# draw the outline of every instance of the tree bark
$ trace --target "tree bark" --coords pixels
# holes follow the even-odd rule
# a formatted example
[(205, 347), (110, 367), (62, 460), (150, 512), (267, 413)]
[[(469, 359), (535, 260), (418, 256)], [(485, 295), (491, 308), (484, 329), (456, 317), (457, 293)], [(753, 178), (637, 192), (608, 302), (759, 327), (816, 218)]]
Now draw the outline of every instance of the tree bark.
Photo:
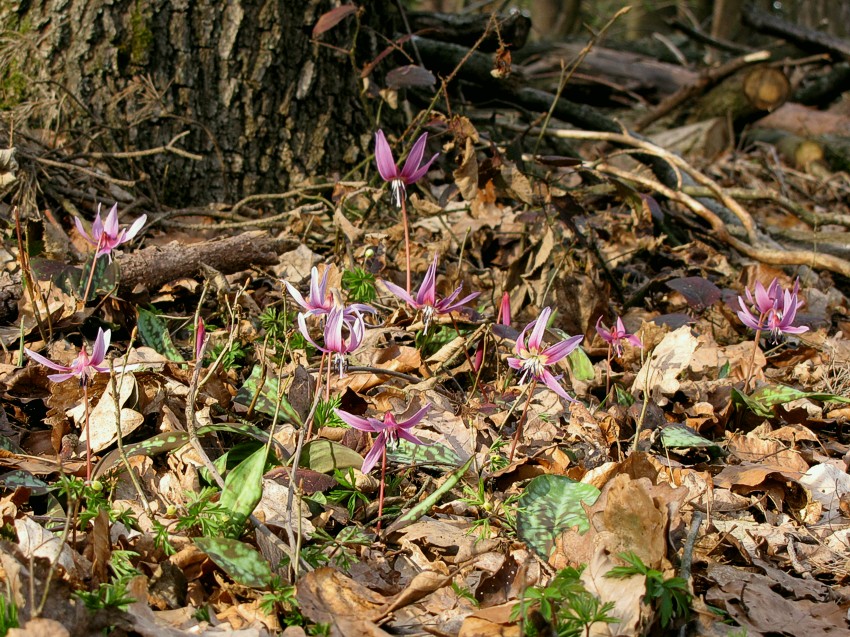
[(42, 80), (40, 96), (63, 106), (43, 118), (45, 127), (64, 126), (67, 138), (80, 152), (141, 150), (162, 145), (184, 130), (191, 131), (179, 144), (186, 150), (204, 157), (199, 161), (170, 154), (114, 161), (117, 174), (146, 174), (153, 199), (183, 205), (235, 199), (258, 192), (276, 192), (316, 176), (344, 172), (362, 159), (369, 143), (371, 126), (360, 93), (359, 71), (347, 54), (357, 36), (357, 55), (369, 60), (385, 42), (364, 36), (370, 23), (390, 35), (396, 20), (394, 3), (370, 3), (360, 16), (350, 15), (313, 40), (311, 31), (319, 18), (338, 3), (331, 0), (229, 0), (223, 3), (216, 0), (37, 0), (22, 3), (6, 3), (0, 13), (4, 25), (15, 27), (24, 42), (29, 35), (36, 44), (19, 63), (29, 80)]

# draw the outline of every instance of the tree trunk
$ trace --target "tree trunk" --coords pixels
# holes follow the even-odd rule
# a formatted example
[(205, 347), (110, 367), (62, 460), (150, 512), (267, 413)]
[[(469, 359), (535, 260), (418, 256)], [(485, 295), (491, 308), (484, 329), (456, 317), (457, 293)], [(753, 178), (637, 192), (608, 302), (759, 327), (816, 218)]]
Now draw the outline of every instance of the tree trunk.
[(340, 3), (330, 0), (192, 0), (33, 0), (0, 8), (0, 20), (18, 32), (20, 57), (14, 70), (28, 80), (39, 79), (47, 83), (22, 82), (19, 96), (62, 107), (41, 111), (45, 128), (61, 127), (75, 150), (116, 152), (159, 147), (187, 129), (191, 132), (176, 145), (202, 157), (199, 161), (171, 153), (111, 161), (116, 175), (148, 175), (147, 195), (174, 205), (234, 200), (257, 192), (278, 192), (315, 176), (343, 173), (363, 159), (371, 138), (371, 125), (360, 90), (359, 72), (347, 54), (357, 33), (359, 63), (376, 55), (363, 42), (383, 48), (385, 41), (368, 35), (368, 25), (391, 37), (396, 16), (393, 3), (372, 2), (359, 17), (350, 15), (314, 40), (311, 32), (318, 18)]

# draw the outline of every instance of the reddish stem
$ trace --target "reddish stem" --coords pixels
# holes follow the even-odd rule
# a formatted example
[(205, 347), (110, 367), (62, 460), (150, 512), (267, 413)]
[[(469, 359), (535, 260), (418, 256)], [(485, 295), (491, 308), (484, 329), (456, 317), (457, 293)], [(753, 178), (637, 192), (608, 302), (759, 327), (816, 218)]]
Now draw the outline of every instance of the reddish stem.
[(376, 530), (380, 532), (381, 526), (384, 500), (386, 467), (386, 448), (385, 446), (382, 452), (381, 477), (379, 492), (379, 505), (378, 518)]
[(86, 479), (87, 483), (91, 483), (92, 469), (92, 453), (90, 427), (90, 409), (88, 395), (88, 383), (86, 378), (83, 378), (83, 386), (85, 410), (86, 451)]
[(509, 462), (512, 462), (517, 444), (520, 439), (528, 409), (537, 383), (537, 379), (534, 379), (531, 386), (522, 414), (518, 423), (516, 431), (513, 438), (509, 456)]
[(406, 197), (402, 196), (401, 199), (401, 210), (404, 230), (405, 244), (406, 270), (406, 290), (409, 295), (411, 292), (411, 269), (410, 246), (410, 237), (409, 224), (406, 206)]

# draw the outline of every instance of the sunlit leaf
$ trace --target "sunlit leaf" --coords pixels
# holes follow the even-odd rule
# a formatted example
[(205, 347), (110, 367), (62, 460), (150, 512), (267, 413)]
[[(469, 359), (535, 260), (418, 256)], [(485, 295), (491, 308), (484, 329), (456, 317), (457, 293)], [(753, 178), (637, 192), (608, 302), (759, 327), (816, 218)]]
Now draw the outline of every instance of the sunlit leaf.
[(321, 473), (330, 474), (336, 469), (343, 470), (350, 468), (360, 468), (363, 463), (363, 457), (355, 451), (341, 444), (325, 439), (317, 439), (305, 444), (302, 452), (300, 465)]
[(456, 467), (461, 464), (461, 459), (454, 450), (444, 444), (436, 443), (425, 445), (417, 445), (402, 439), (395, 447), (387, 450), (387, 460), (393, 462), (412, 465), (416, 464), (431, 468), (442, 469)]
[[(262, 375), (262, 369), (261, 365), (255, 365), (250, 374), (238, 391), (234, 400), (238, 403), (247, 406), (254, 404), (254, 410), (270, 416), (275, 416), (278, 400), (280, 400), (280, 411), (279, 416), (290, 422), (300, 424), (300, 418), (288, 401), (285, 395), (279, 396), (279, 384), (277, 376), (273, 374), (266, 374), (262, 387), (257, 397), (259, 385)], [(253, 400), (257, 396), (256, 402)]]
[(234, 539), (219, 537), (201, 537), (194, 540), (199, 549), (205, 553), (236, 582), (245, 586), (263, 589), (269, 586), (272, 575), (270, 567), (266, 559), (258, 552), (249, 545)]
[(711, 448), (720, 449), (715, 443), (701, 436), (685, 425), (677, 424), (671, 424), (663, 428), (661, 432), (661, 439), (662, 445), (666, 448)]
[(262, 498), (262, 481), (267, 455), (267, 447), (261, 447), (228, 473), (225, 479), (225, 484), (220, 499), (220, 503), (231, 515), (231, 521), (233, 525), (233, 533), (239, 535), (244, 524)]
[(519, 537), (546, 560), (554, 549), (555, 539), (563, 532), (575, 527), (583, 534), (589, 529), (589, 522), (582, 504), (593, 505), (601, 492), (593, 485), (577, 482), (564, 476), (552, 475), (542, 475), (536, 477), (529, 482), (520, 498), (520, 506), (517, 516), (517, 528)]
[(170, 360), (178, 362), (182, 362), (185, 360), (173, 344), (166, 324), (159, 316), (152, 312), (143, 308), (138, 308), (138, 319), (137, 323), (140, 337), (144, 344)]

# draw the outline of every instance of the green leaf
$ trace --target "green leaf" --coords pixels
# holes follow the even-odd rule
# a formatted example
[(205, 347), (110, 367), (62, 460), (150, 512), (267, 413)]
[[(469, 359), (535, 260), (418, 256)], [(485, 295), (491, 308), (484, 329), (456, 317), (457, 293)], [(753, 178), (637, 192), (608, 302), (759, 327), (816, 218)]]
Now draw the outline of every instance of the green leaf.
[(267, 455), (267, 447), (263, 446), (253, 453), (227, 474), (219, 503), (224, 508), (231, 513), (232, 531), (236, 536), (240, 535), (245, 522), (254, 510), (262, 498), (262, 481)]
[(773, 406), (783, 404), (804, 398), (826, 402), (850, 403), (850, 398), (822, 392), (806, 392), (786, 385), (768, 385), (760, 388), (748, 397), (733, 387), (732, 394), (733, 402), (746, 407), (759, 416), (767, 418), (773, 416)]
[(157, 314), (143, 308), (138, 308), (138, 316), (137, 323), (139, 332), (142, 342), (170, 360), (178, 362), (184, 362), (184, 359), (172, 342), (167, 326), (160, 318)]
[(34, 495), (43, 495), (53, 489), (50, 485), (26, 471), (20, 470), (13, 470), (0, 476), (0, 487), (7, 489), (13, 490), (19, 487), (29, 488)]
[(453, 489), (469, 469), (475, 457), (473, 456), (461, 467), (448, 476), (438, 489), (437, 489), (424, 500), (394, 521), (387, 529), (387, 534), (389, 534), (411, 524), (417, 520), (439, 502), (442, 497), (452, 489)]
[(425, 445), (417, 445), (406, 440), (401, 439), (395, 447), (387, 450), (387, 457), (388, 461), (409, 465), (418, 464), (428, 468), (443, 469), (447, 467), (458, 467), (461, 463), (461, 459), (454, 450), (444, 444), (436, 443)]
[(595, 372), (593, 365), (588, 356), (581, 347), (576, 347), (568, 356), (568, 362), (573, 374), (577, 380), (586, 381), (592, 380), (595, 376)]
[[(273, 374), (267, 374), (254, 406), (255, 410), (270, 416), (275, 416), (277, 401), (281, 400), (280, 414), (284, 419), (301, 426), (301, 418), (290, 404), (285, 395), (279, 395), (279, 384), (277, 376)], [(234, 401), (245, 406), (251, 405), (257, 392), (262, 374), (262, 369), (261, 365), (255, 365), (250, 374), (238, 391)]]
[(548, 560), (555, 543), (555, 539), (566, 530), (576, 527), (581, 534), (589, 530), (589, 522), (581, 503), (592, 505), (601, 493), (594, 485), (577, 482), (564, 476), (552, 475), (542, 475), (531, 480), (520, 497), (517, 518), (518, 535), (523, 540), (542, 557)]
[[(127, 458), (137, 455), (144, 455), (150, 457), (182, 447), (189, 442), (189, 436), (187, 432), (176, 431), (157, 434), (146, 440), (123, 445)], [(93, 477), (99, 478), (121, 462), (120, 450), (116, 449), (107, 454), (97, 465)]]
[(303, 448), (300, 462), (300, 466), (322, 473), (331, 474), (337, 469), (343, 471), (349, 468), (360, 468), (363, 464), (363, 457), (354, 450), (335, 442), (324, 439), (318, 439), (306, 443)]
[(270, 586), (272, 575), (270, 567), (266, 559), (249, 545), (231, 538), (215, 537), (201, 537), (194, 540), (199, 549), (205, 553), (236, 582), (248, 587), (264, 589)]
[(719, 450), (719, 447), (713, 442), (701, 436), (685, 425), (677, 424), (671, 424), (663, 428), (661, 432), (661, 439), (662, 445), (666, 448), (714, 448)]
[(115, 288), (118, 278), (118, 270), (116, 262), (110, 262), (108, 257), (105, 255), (95, 259), (94, 252), (91, 258), (84, 263), (81, 270), (79, 283), (75, 294), (80, 298), (82, 298), (89, 279), (92, 267), (94, 267), (94, 273), (87, 301), (93, 300), (99, 291), (104, 292), (108, 292)]

